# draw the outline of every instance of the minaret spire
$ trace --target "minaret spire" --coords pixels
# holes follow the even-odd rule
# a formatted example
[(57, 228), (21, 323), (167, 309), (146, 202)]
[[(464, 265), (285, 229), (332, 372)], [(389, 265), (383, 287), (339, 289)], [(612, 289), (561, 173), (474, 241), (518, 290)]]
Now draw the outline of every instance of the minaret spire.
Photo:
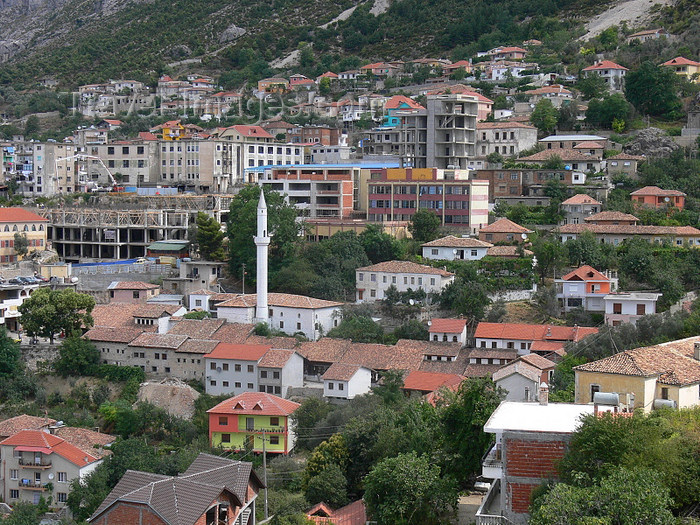
[(268, 247), (270, 243), (267, 220), (267, 207), (262, 187), (261, 186), (260, 196), (257, 208), (257, 234), (254, 239), (256, 247), (256, 266), (257, 296), (255, 317), (255, 321), (269, 323), (268, 316)]

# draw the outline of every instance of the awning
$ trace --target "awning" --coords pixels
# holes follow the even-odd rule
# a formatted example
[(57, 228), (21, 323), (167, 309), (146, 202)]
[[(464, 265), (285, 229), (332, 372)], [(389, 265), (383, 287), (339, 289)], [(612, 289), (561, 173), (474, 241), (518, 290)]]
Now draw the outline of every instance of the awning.
[(16, 451), (25, 452), (40, 452), (46, 454), (52, 454), (53, 450), (49, 448), (44, 447), (24, 446), (17, 446), (13, 449)]

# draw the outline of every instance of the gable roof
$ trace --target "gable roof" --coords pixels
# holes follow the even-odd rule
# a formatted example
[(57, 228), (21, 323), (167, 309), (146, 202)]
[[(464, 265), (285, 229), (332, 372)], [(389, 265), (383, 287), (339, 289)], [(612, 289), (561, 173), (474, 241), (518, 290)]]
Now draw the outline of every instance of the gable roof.
[(140, 303), (110, 303), (106, 304), (100, 304), (96, 305), (91, 313), (94, 322), (93, 324), (94, 328), (101, 327), (126, 328), (138, 328), (141, 332), (150, 331), (154, 331), (158, 328), (153, 325), (135, 325), (134, 318), (134, 313), (143, 305)]
[(352, 341), (345, 339), (336, 339), (325, 337), (317, 341), (303, 342), (300, 345), (298, 351), (303, 357), (312, 362), (333, 363), (339, 360), (349, 347)]
[(639, 220), (636, 216), (617, 211), (603, 211), (598, 213), (584, 218), (584, 221), (588, 222), (603, 221), (633, 221), (635, 222)]
[(192, 319), (182, 319), (177, 321), (169, 331), (168, 333), (178, 335), (185, 335), (192, 338), (199, 339), (211, 339), (211, 336), (217, 332), (224, 324), (226, 320), (220, 319), (204, 319), (200, 320)]
[(273, 139), (274, 137), (270, 134), (263, 128), (261, 126), (247, 125), (235, 125), (231, 127), (240, 134), (245, 137), (251, 137), (268, 138)]
[(594, 141), (584, 141), (582, 142), (577, 144), (572, 148), (577, 149), (604, 149), (604, 145), (598, 142)]
[(584, 68), (583, 71), (588, 71), (608, 69), (616, 69), (621, 70), (628, 71), (628, 68), (620, 65), (609, 60), (603, 60), (591, 66)]
[(361, 271), (393, 273), (425, 274), (432, 275), (439, 275), (443, 277), (451, 277), (455, 275), (440, 268), (436, 268), (407, 261), (395, 261), (387, 261), (365, 267), (357, 268), (357, 271)]
[(339, 363), (335, 362), (328, 369), (321, 377), (322, 380), (347, 381), (350, 381), (359, 370), (365, 367), (355, 364)]
[(112, 281), (108, 286), (108, 290), (148, 290), (161, 288), (158, 285), (145, 282), (137, 281)]
[(511, 129), (515, 128), (530, 129), (537, 129), (533, 126), (519, 122), (510, 121), (494, 122), (483, 122), (477, 122), (476, 127), (477, 130), (486, 129)]
[(628, 225), (594, 224), (586, 223), (584, 224), (567, 224), (559, 227), (560, 233), (570, 233), (577, 234), (588, 231), (598, 234), (617, 234), (640, 235), (659, 235), (696, 236), (700, 237), (700, 230), (691, 226), (664, 226), (642, 225)]
[(688, 65), (700, 67), (700, 62), (694, 61), (681, 56), (679, 56), (674, 58), (663, 63), (662, 65), (667, 66), (684, 65)]
[[(318, 299), (306, 296), (292, 294), (278, 293), (268, 293), (268, 306), (310, 309), (340, 307), (343, 303)], [(216, 308), (224, 308), (228, 307), (235, 308), (252, 308), (256, 306), (257, 302), (257, 294), (239, 294), (218, 304)]]
[(583, 161), (600, 160), (596, 155), (588, 155), (574, 149), (568, 148), (559, 148), (557, 149), (546, 149), (528, 156), (517, 159), (523, 161), (545, 161), (554, 156), (558, 156), (564, 161)]
[(480, 322), (477, 326), (474, 337), (478, 338), (493, 339), (526, 340), (533, 341), (538, 340), (571, 341), (575, 342), (580, 340), (587, 336), (598, 332), (598, 329), (593, 327), (582, 327), (576, 326), (572, 327), (547, 325), (537, 325), (514, 323), (496, 323)]
[(25, 209), (17, 207), (0, 207), (0, 223), (32, 222), (48, 222), (48, 219), (42, 217), (35, 213)]
[(449, 235), (444, 237), (427, 242), (421, 245), (423, 247), (449, 247), (472, 248), (489, 248), (493, 246), (492, 244), (478, 239), (463, 237), (457, 237), (453, 235)]
[(395, 95), (388, 99), (384, 106), (385, 109), (425, 109), (422, 105), (416, 102), (412, 99), (403, 95)]
[(98, 458), (105, 456), (111, 452), (104, 449), (116, 441), (116, 437), (103, 433), (84, 428), (64, 426), (52, 430), (53, 434), (65, 440), (72, 445), (89, 454)]
[(123, 343), (129, 343), (135, 339), (144, 332), (139, 326), (127, 327), (112, 327), (98, 326), (87, 331), (82, 337), (91, 341)]
[(466, 320), (462, 319), (456, 319), (436, 318), (431, 321), (429, 329), (429, 333), (462, 333), (466, 325)]
[(601, 203), (592, 197), (586, 194), (577, 194), (560, 203), (565, 205), (576, 204), (590, 204), (601, 205)]
[(533, 231), (521, 226), (510, 220), (504, 217), (497, 220), (493, 223), (481, 228), (479, 232), (492, 233), (533, 233)]
[(522, 249), (523, 246), (493, 246), (487, 250), (487, 256), (496, 257), (520, 257), (519, 250), (521, 249), (524, 257), (529, 257), (535, 254), (532, 251), (527, 249)]
[(584, 265), (564, 275), (561, 279), (567, 281), (586, 281), (590, 280), (601, 281), (609, 281), (610, 279), (590, 265)]
[(621, 352), (612, 356), (574, 367), (575, 371), (606, 373), (642, 377), (658, 376), (658, 381), (663, 384), (683, 386), (700, 382), (700, 362), (687, 354), (679, 343), (700, 341), (700, 336), (653, 346), (638, 348)]
[(405, 390), (414, 390), (424, 392), (432, 392), (444, 387), (448, 387), (460, 384), (465, 378), (456, 374), (447, 374), (435, 372), (415, 371), (411, 371), (404, 379), (404, 384), (402, 388)]
[(245, 392), (220, 403), (207, 411), (207, 413), (220, 414), (237, 414), (246, 415), (257, 414), (277, 416), (290, 416), (301, 404), (270, 394), (261, 392)]
[(259, 361), (266, 352), (271, 349), (271, 345), (240, 344), (218, 343), (212, 352), (204, 355), (204, 359), (226, 359), (250, 361)]
[(0, 442), (0, 446), (27, 447), (36, 448), (40, 448), (43, 452), (48, 454), (55, 453), (72, 463), (80, 468), (99, 460), (96, 456), (80, 449), (74, 445), (70, 444), (67, 440), (39, 430), (22, 430)]
[(262, 368), (283, 368), (295, 353), (294, 350), (272, 348), (266, 352), (258, 362), (258, 366)]
[(207, 454), (200, 454), (190, 466), (186, 472), (179, 476), (168, 476), (128, 470), (88, 521), (94, 521), (111, 506), (118, 502), (133, 503), (147, 505), (168, 525), (194, 525), (202, 516), (213, 501), (225, 492), (231, 495), (235, 504), (242, 505), (246, 500), (248, 484), (252, 482), (259, 487), (263, 486), (249, 463), (232, 460)]

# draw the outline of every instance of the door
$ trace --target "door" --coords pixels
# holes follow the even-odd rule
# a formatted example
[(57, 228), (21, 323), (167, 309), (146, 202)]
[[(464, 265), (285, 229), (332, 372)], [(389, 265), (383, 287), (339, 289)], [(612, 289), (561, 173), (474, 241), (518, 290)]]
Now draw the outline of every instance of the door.
[(254, 418), (250, 417), (249, 417), (247, 418), (246, 419), (246, 430), (249, 431), (253, 431), (255, 427), (254, 424)]
[(41, 493), (39, 492), (34, 492), (33, 495), (33, 504), (37, 505), (40, 503)]

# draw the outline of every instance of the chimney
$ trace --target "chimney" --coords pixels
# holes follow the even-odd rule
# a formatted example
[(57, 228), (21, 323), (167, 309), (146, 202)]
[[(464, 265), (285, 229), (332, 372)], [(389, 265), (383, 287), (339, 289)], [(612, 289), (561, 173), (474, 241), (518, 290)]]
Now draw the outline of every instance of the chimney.
[(539, 390), (539, 403), (544, 406), (548, 405), (548, 386), (546, 382), (542, 382), (540, 385)]
[(695, 342), (694, 345), (694, 351), (693, 356), (695, 360), (699, 360), (700, 362), (700, 342)]

